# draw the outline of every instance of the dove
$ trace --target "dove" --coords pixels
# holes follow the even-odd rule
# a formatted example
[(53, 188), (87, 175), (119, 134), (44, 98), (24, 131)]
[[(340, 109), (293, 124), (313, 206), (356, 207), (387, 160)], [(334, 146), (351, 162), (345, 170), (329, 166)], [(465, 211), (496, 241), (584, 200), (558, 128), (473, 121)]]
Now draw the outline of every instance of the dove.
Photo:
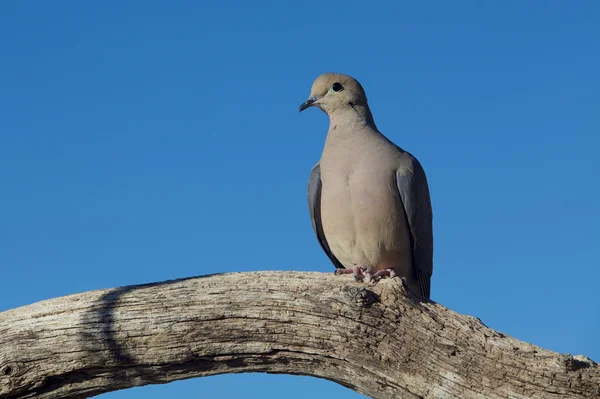
[(352, 273), (356, 279), (370, 280), (390, 276), (403, 277), (412, 292), (426, 298), (430, 298), (430, 283), (433, 270), (433, 246), (432, 209), (428, 184), (424, 169), (415, 157), (392, 142), (377, 129), (363, 88), (357, 80), (350, 76), (337, 73), (325, 73), (314, 80), (308, 100), (301, 104), (299, 112), (311, 107), (317, 107), (328, 115), (330, 123), (320, 160), (311, 170), (308, 187), (308, 206), (313, 229), (321, 247), (336, 268), (336, 274)]

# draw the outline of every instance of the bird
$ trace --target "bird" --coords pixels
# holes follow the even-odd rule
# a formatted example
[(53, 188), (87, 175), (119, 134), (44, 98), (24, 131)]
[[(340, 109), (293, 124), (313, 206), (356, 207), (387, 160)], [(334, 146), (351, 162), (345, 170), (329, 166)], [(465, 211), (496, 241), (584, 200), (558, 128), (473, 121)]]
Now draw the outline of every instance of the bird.
[(308, 187), (308, 207), (313, 229), (321, 247), (336, 268), (336, 274), (353, 274), (356, 280), (374, 281), (389, 276), (403, 277), (409, 289), (424, 298), (430, 298), (431, 277), (433, 272), (433, 241), (432, 208), (428, 183), (423, 167), (414, 155), (397, 146), (377, 129), (363, 86), (353, 76), (337, 73), (326, 73), (317, 77), (312, 85), (309, 98), (299, 106), (299, 113), (310, 107), (319, 108), (328, 115), (330, 122), (321, 157), (310, 173)]

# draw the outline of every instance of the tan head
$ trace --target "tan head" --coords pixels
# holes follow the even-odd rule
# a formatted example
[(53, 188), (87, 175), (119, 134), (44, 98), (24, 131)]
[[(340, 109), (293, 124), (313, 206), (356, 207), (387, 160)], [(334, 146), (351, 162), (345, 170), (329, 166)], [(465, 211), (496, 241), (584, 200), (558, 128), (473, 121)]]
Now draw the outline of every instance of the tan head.
[(358, 81), (350, 76), (336, 73), (325, 73), (317, 78), (313, 83), (309, 99), (300, 106), (299, 112), (312, 106), (316, 106), (329, 115), (341, 110), (361, 108), (368, 111), (367, 98), (364, 90)]

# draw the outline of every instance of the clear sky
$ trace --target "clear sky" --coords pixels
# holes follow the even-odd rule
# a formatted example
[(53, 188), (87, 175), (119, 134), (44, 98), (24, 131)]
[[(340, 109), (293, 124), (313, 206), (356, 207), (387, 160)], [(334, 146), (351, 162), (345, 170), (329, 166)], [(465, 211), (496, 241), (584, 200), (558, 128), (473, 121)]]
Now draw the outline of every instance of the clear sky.
[[(328, 126), (327, 116), (315, 109), (297, 113), (316, 76), (333, 71), (354, 75), (365, 87), (377, 125), (385, 135), (420, 159), (428, 176), (434, 211), (435, 251), (431, 298), (459, 312), (477, 316), (492, 328), (552, 350), (586, 355), (600, 362), (600, 163), (600, 3), (596, 1), (383, 1), (175, 1), (136, 1), (114, 2), (0, 1), (0, 310), (82, 291), (227, 271), (304, 270), (331, 272), (333, 268), (314, 238), (307, 212), (306, 189), (309, 171), (319, 158)], [(106, 399), (185, 397), (258, 398), (358, 398), (362, 396), (333, 383), (314, 378), (249, 374), (219, 376), (103, 394)]]

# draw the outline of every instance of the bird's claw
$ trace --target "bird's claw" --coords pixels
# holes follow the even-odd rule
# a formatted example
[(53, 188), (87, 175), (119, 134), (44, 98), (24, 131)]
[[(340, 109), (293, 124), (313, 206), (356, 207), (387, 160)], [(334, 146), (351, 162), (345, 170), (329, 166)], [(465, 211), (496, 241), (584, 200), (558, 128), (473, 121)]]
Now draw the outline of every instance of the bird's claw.
[(397, 275), (394, 269), (390, 268), (386, 269), (385, 269), (377, 271), (373, 276), (374, 277), (383, 277), (388, 276), (391, 278), (396, 277)]
[(365, 282), (369, 282), (370, 281), (371, 273), (370, 274), (371, 268), (368, 266), (361, 266), (357, 265), (352, 268), (355, 281), (360, 281), (360, 277), (362, 276)]
[(360, 266), (356, 265), (351, 268), (347, 269), (336, 269), (335, 271), (335, 275), (349, 274), (353, 274), (353, 276), (356, 281), (360, 281), (361, 277), (365, 278), (371, 276), (370, 274), (370, 270), (371, 268), (367, 266)]
[(397, 275), (394, 269), (390, 268), (382, 270), (372, 273), (372, 269), (370, 266), (360, 265), (356, 265), (351, 268), (347, 269), (336, 269), (335, 275), (349, 274), (353, 274), (355, 281), (360, 281), (361, 279), (366, 283), (370, 283), (377, 279), (388, 276), (391, 277), (396, 277)]

